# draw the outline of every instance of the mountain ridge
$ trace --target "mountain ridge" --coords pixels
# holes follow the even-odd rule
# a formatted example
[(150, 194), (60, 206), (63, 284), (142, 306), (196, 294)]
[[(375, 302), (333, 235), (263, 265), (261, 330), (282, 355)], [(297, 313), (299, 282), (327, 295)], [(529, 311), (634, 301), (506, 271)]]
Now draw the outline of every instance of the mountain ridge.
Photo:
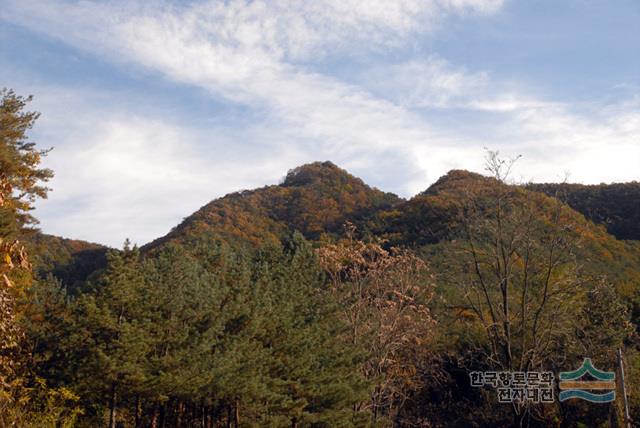
[(610, 234), (619, 239), (640, 240), (640, 182), (632, 181), (633, 182), (590, 185), (571, 183), (534, 183), (527, 185), (530, 189), (541, 192), (551, 196), (557, 196), (574, 209), (582, 213), (589, 219), (596, 223), (605, 225)]
[[(187, 244), (195, 240), (219, 241), (236, 248), (253, 249), (268, 245), (277, 245), (294, 231), (298, 231), (318, 246), (344, 237), (344, 226), (348, 221), (356, 226), (358, 238), (381, 241), (390, 246), (403, 246), (422, 251), (426, 248), (455, 238), (459, 225), (460, 205), (470, 190), (488, 192), (501, 184), (496, 179), (464, 170), (451, 170), (422, 192), (409, 199), (405, 199), (369, 186), (361, 179), (330, 162), (326, 161), (302, 165), (289, 171), (282, 183), (228, 194), (204, 205), (163, 236), (143, 246), (142, 253), (153, 252), (169, 242)], [(578, 211), (568, 203), (568, 211), (585, 239), (583, 254), (587, 265), (607, 272), (631, 294), (635, 283), (635, 267), (640, 261), (640, 242), (626, 243), (608, 232), (606, 222), (598, 222), (584, 206)], [(92, 269), (102, 266), (107, 247), (43, 235), (40, 239), (52, 243), (46, 255), (39, 258), (40, 270), (59, 274), (69, 282), (86, 277)], [(550, 205), (554, 199), (549, 188), (540, 189), (540, 185), (514, 186), (542, 207)]]
[(306, 164), (290, 170), (281, 184), (231, 193), (206, 204), (184, 220), (167, 234), (145, 245), (142, 249), (152, 249), (172, 239), (180, 239), (181, 234), (195, 233), (199, 230), (216, 229), (222, 239), (238, 239), (258, 246), (266, 242), (278, 243), (285, 234), (294, 230), (299, 230), (308, 238), (319, 239), (322, 234), (338, 231), (346, 221), (358, 220), (370, 210), (393, 206), (403, 200), (395, 194), (382, 191), (366, 184), (361, 180), (330, 162), (326, 161)]

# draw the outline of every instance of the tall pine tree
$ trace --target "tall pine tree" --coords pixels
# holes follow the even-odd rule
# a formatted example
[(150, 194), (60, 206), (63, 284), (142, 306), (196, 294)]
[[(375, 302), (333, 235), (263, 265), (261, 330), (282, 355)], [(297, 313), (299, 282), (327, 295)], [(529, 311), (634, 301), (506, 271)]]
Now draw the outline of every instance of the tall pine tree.
[(109, 427), (114, 428), (116, 424), (119, 398), (124, 394), (142, 385), (145, 381), (145, 362), (149, 351), (147, 306), (149, 302), (145, 299), (145, 281), (140, 264), (139, 250), (135, 247), (131, 248), (128, 240), (122, 251), (113, 251), (108, 254), (108, 264), (106, 269), (93, 285), (93, 292), (84, 294), (77, 299), (76, 310), (77, 330), (76, 335), (81, 354), (78, 370), (80, 389), (84, 394), (104, 403), (109, 410)]

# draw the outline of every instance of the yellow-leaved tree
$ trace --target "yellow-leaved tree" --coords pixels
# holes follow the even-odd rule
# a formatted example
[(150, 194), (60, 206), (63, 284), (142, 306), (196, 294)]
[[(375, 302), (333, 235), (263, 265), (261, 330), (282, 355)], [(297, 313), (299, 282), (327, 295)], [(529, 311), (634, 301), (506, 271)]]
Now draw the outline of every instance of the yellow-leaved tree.
[(22, 350), (24, 345), (24, 335), (18, 323), (19, 314), (16, 302), (23, 295), (31, 280), (29, 263), (26, 251), (19, 239), (24, 230), (38, 222), (30, 213), (34, 208), (33, 204), (38, 197), (45, 198), (48, 190), (45, 184), (53, 175), (51, 170), (39, 167), (42, 157), (48, 152), (36, 148), (35, 143), (28, 141), (27, 132), (31, 128), (38, 117), (38, 113), (25, 111), (26, 104), (31, 101), (31, 97), (20, 97), (10, 90), (2, 89), (0, 93), (0, 426), (16, 426), (16, 411), (24, 397), (26, 366)]

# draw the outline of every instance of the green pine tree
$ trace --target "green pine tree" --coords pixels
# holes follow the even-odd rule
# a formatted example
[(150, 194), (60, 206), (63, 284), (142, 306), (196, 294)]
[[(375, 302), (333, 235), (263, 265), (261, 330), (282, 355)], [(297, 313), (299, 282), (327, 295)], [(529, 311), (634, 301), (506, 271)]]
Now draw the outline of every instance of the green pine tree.
[(145, 281), (140, 265), (140, 254), (136, 247), (131, 248), (128, 240), (122, 251), (113, 251), (108, 254), (108, 266), (92, 285), (93, 292), (83, 294), (78, 298), (75, 309), (75, 315), (77, 324), (75, 338), (78, 344), (79, 358), (78, 375), (81, 391), (87, 396), (106, 403), (109, 410), (109, 427), (115, 428), (119, 399), (129, 391), (134, 390), (146, 382), (145, 362), (149, 351), (147, 302), (144, 298)]

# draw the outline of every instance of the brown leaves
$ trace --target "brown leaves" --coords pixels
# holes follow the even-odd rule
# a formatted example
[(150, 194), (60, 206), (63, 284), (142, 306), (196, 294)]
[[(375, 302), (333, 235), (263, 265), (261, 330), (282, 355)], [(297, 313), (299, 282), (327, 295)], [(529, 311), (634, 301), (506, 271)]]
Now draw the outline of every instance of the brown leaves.
[(18, 241), (7, 242), (0, 238), (0, 274), (5, 275), (17, 268), (28, 270), (30, 270), (31, 266), (28, 260), (27, 252), (22, 244)]
[(353, 228), (347, 231), (348, 238), (336, 244), (324, 246), (318, 250), (319, 259), (328, 276), (331, 289), (342, 303), (344, 320), (350, 328), (346, 340), (364, 347), (370, 356), (363, 369), (369, 379), (376, 379), (377, 385), (368, 406), (376, 414), (392, 415), (393, 409), (401, 403), (409, 393), (420, 385), (424, 361), (429, 359), (430, 351), (429, 347), (434, 336), (435, 321), (431, 315), (429, 306), (433, 293), (432, 277), (425, 262), (409, 250), (397, 248), (387, 250), (376, 244), (353, 240)]
[(6, 202), (11, 195), (12, 189), (11, 183), (8, 180), (4, 174), (0, 174), (0, 208), (5, 206)]

